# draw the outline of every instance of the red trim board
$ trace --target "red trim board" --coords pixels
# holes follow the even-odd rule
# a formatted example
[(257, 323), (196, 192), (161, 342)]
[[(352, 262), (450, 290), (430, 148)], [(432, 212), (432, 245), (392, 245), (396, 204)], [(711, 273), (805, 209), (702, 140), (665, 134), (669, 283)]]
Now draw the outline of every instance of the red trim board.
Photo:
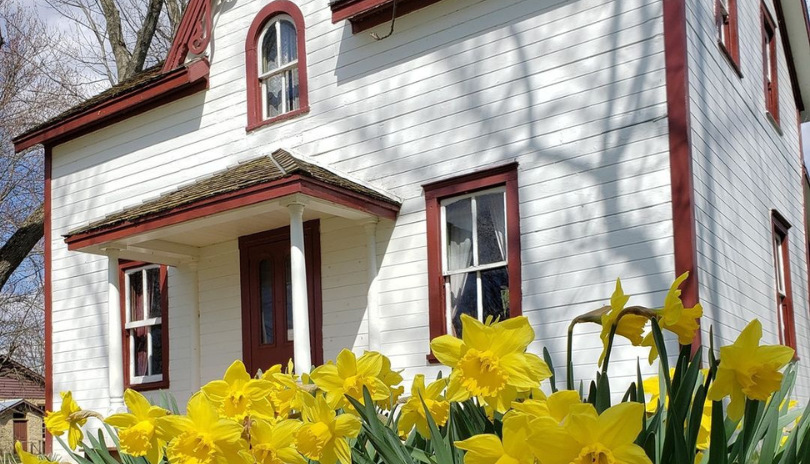
[[(663, 4), (667, 110), (669, 133), (670, 170), (671, 176), (675, 272), (676, 276), (688, 271), (691, 275), (684, 283), (682, 289), (682, 299), (685, 306), (690, 307), (699, 302), (696, 239), (696, 226), (692, 164), (691, 135), (688, 87), (688, 68), (685, 0), (666, 0)], [(701, 332), (698, 331), (693, 342), (693, 351), (701, 344)]]
[[(53, 411), (53, 362), (52, 345), (53, 341), (52, 296), (52, 191), (51, 187), (52, 171), (52, 149), (47, 144), (44, 148), (44, 301), (45, 351), (44, 355), (45, 367), (45, 411)], [(45, 454), (53, 453), (53, 438), (50, 433), (46, 433), (45, 442)]]

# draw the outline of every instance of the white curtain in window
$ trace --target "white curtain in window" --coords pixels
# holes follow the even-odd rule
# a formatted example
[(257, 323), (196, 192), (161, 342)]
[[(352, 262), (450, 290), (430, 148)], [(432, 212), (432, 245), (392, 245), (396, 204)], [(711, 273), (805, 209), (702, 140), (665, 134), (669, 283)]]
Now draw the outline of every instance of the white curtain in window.
[[(451, 232), (447, 251), (448, 269), (459, 269), (469, 267), (472, 263), (472, 240), (467, 236), (460, 242), (455, 241)], [(451, 320), (455, 320), (459, 307), (460, 297), (463, 293), (468, 279), (468, 273), (458, 273), (450, 276), (449, 280), (451, 295)]]
[(498, 246), (503, 260), (506, 260), (506, 239), (505, 234), (506, 226), (505, 215), (504, 194), (500, 194), (495, 201), (479, 201), (477, 205), (484, 205), (490, 218), (491, 218)]

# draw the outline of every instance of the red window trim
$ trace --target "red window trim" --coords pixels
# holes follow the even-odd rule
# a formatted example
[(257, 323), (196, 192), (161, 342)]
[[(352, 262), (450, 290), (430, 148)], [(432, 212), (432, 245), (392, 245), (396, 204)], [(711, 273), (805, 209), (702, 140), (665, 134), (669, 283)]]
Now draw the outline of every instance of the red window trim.
[(742, 75), (739, 63), (740, 59), (739, 54), (738, 19), (737, 4), (737, 0), (726, 0), (727, 4), (727, 16), (722, 15), (722, 4), (723, 0), (715, 0), (716, 18), (716, 24), (718, 36), (718, 44), (721, 50), (726, 56), (735, 72), (742, 78)]
[(169, 376), (169, 339), (168, 288), (167, 269), (166, 265), (160, 265), (161, 305), (161, 332), (162, 344), (161, 349), (163, 364), (162, 381), (137, 384), (130, 383), (129, 335), (125, 329), (126, 313), (126, 293), (125, 288), (126, 282), (125, 271), (153, 264), (145, 262), (124, 260), (119, 260), (119, 286), (122, 328), (123, 349), (124, 383), (125, 387), (138, 391), (146, 391), (162, 389), (168, 389), (170, 385)]
[[(774, 255), (774, 263), (775, 279), (778, 279), (777, 270), (778, 261), (775, 253), (781, 253), (782, 257), (785, 297), (781, 296), (776, 290), (777, 318), (779, 329), (779, 339), (781, 343), (796, 350), (797, 346), (796, 340), (795, 321), (791, 282), (789, 240), (788, 231), (791, 226), (783, 216), (777, 210), (772, 210), (772, 237), (771, 241)], [(779, 250), (775, 245), (775, 238), (780, 238)], [(775, 281), (775, 288), (778, 288), (778, 282)]]
[[(304, 18), (301, 12), (295, 4), (288, 0), (275, 0), (262, 8), (254, 19), (248, 32), (245, 45), (246, 59), (247, 124), (246, 131), (250, 131), (309, 112), (306, 54), (305, 25)], [(298, 56), (299, 94), (300, 102), (299, 109), (267, 119), (263, 119), (261, 91), (257, 67), (258, 59), (257, 50), (259, 37), (266, 24), (279, 14), (287, 14), (292, 18), (296, 28)]]
[[(776, 25), (766, 6), (762, 3), (761, 7), (762, 25), (762, 48), (763, 70), (763, 87), (765, 98), (765, 105), (767, 113), (778, 127), (780, 122), (779, 113), (779, 96), (778, 73), (778, 58), (776, 44)], [(767, 75), (770, 74), (772, 78), (769, 83)], [(770, 60), (770, 70), (767, 68)], [(770, 39), (768, 36), (770, 30)], [(767, 60), (770, 55), (771, 59)]]
[[(506, 202), (509, 288), (510, 315), (517, 316), (522, 314), (521, 268), (520, 249), (520, 222), (517, 175), (517, 162), (423, 185), (426, 204), (426, 220), (427, 234), (429, 323), (430, 339), (446, 334), (444, 283), (442, 272), (442, 259), (441, 214), (440, 203), (443, 199), (505, 185)], [(428, 361), (437, 362), (432, 354), (428, 354)]]

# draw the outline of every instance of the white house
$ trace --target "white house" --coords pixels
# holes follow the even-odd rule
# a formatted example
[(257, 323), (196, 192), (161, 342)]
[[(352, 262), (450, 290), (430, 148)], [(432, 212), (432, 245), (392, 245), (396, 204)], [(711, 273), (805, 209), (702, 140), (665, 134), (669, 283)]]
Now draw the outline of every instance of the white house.
[[(605, 304), (618, 276), (637, 304), (657, 306), (676, 275), (689, 270), (683, 301), (704, 304), (703, 341), (712, 327), (718, 343), (728, 343), (755, 316), (763, 321), (766, 342), (794, 345), (800, 360), (800, 394), (810, 393), (810, 315), (799, 124), (810, 101), (810, 44), (804, 2), (795, 0), (224, 0), (191, 0), (166, 62), (15, 138), (17, 151), (42, 143), (46, 151), (46, 366), (48, 409), (59, 408), (59, 391), (70, 390), (82, 406), (104, 412), (121, 408), (123, 388), (168, 389), (181, 401), (240, 357), (254, 370), (293, 358), (299, 371), (334, 357), (341, 348), (381, 350), (406, 377), (439, 371), (429, 352), (429, 339), (457, 328), (459, 314), (527, 316), (538, 334), (532, 350), (547, 347), (559, 367), (564, 363), (566, 329), (572, 317)], [(591, 379), (601, 345), (594, 328), (578, 327), (574, 358), (577, 378)], [(624, 346), (613, 358), (613, 377), (634, 376), (638, 357), (647, 353)]]

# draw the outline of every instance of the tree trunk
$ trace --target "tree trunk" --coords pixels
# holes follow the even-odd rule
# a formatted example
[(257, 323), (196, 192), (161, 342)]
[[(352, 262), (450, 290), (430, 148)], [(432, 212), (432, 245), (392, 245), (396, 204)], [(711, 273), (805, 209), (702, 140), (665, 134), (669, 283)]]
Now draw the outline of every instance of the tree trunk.
[(44, 232), (44, 210), (43, 205), (41, 205), (29, 215), (23, 223), (0, 249), (0, 289), (2, 289), (14, 271), (22, 262), (26, 257), (30, 251), (43, 236)]

